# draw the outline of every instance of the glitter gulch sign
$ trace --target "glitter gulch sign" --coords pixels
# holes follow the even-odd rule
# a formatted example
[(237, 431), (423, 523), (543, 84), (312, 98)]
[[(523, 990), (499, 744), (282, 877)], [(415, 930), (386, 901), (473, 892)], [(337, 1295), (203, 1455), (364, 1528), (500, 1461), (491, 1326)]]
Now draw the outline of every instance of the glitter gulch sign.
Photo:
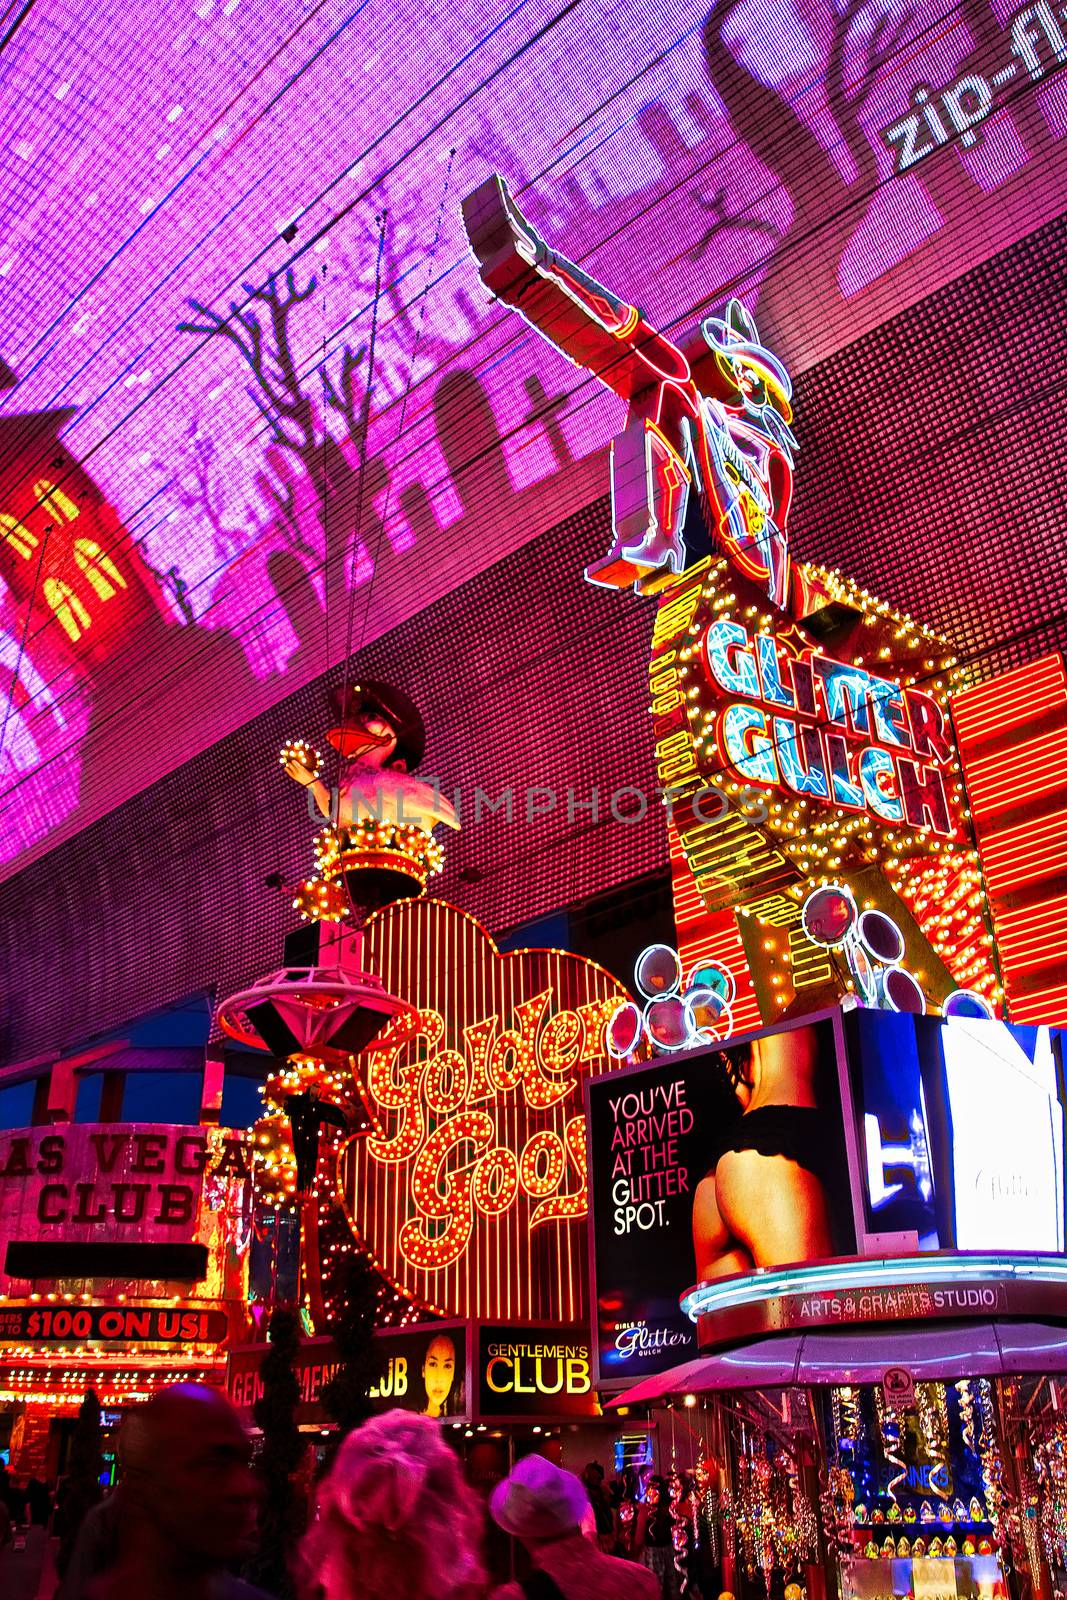
[(388, 1280), (418, 1305), (458, 1315), (575, 1319), (584, 1313), (585, 1221), (588, 1209), (582, 1086), (585, 1075), (604, 1073), (612, 1064), (604, 1049), (605, 1024), (623, 993), (606, 971), (576, 955), (552, 950), (525, 950), (502, 955), (476, 920), (444, 903), (429, 901), (392, 906), (370, 920), (367, 937), (369, 960), (389, 988), (419, 1009), (396, 1021), (357, 1060), (356, 1088), (371, 1124), (342, 1153), (339, 1172), (344, 1202), (354, 1230)]
[(699, 563), (661, 592), (654, 629), (648, 681), (660, 785), (671, 794), (671, 841), (679, 946), (688, 969), (700, 961), (724, 961), (740, 979), (732, 1016), (737, 1031), (836, 1002), (850, 978), (805, 931), (801, 904), (821, 883), (847, 884), (860, 905), (878, 909), (902, 929), (907, 960), (930, 1004), (940, 1005), (957, 986), (977, 991), (992, 1005), (999, 1000), (976, 852), (966, 826), (963, 784), (947, 705), (961, 674), (943, 639), (839, 574), (798, 562), (794, 570), (800, 597), (817, 596), (785, 622), (771, 614), (764, 597), (720, 556)]

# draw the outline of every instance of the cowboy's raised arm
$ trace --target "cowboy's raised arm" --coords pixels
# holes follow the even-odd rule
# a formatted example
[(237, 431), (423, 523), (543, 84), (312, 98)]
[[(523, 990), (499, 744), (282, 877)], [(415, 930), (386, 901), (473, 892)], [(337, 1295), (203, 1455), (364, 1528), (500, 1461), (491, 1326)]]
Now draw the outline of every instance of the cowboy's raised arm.
[(684, 380), (689, 374), (688, 364), (677, 349), (643, 319), (640, 313), (546, 244), (514, 202), (503, 179), (493, 175), (464, 200), (462, 208), (466, 231), (484, 283), (496, 297), (517, 309), (545, 339), (626, 399), (665, 376)]

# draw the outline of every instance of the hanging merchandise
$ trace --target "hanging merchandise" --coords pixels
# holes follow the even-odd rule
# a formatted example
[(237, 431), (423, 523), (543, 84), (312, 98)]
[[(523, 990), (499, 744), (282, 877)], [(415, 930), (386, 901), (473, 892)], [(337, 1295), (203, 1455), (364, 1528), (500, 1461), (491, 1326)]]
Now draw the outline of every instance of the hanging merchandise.
[(827, 1469), (826, 1482), (820, 1497), (825, 1529), (841, 1553), (851, 1552), (853, 1545), (852, 1531), (856, 1521), (866, 1521), (866, 1506), (853, 1507), (854, 1486), (851, 1474), (845, 1466), (832, 1466)]
[(789, 1485), (789, 1499), (793, 1510), (787, 1531), (787, 1537), (791, 1543), (794, 1564), (797, 1568), (816, 1559), (818, 1548), (818, 1523), (814, 1507), (802, 1484), (798, 1462), (794, 1457), (785, 1455), (784, 1463)]
[(1067, 1423), (1057, 1418), (1034, 1429), (1030, 1437), (1030, 1450), (1039, 1494), (1038, 1508), (1041, 1539), (1051, 1568), (1067, 1569)]
[(979, 1456), (981, 1463), (984, 1488), (984, 1497), (995, 1541), (1007, 1563), (1010, 1555), (1009, 1538), (1010, 1533), (1007, 1498), (1004, 1482), (1004, 1467), (998, 1436), (992, 1386), (987, 1378), (977, 1379), (975, 1386), (977, 1398), (976, 1410), (979, 1420)]
[(842, 1554), (852, 1552), (854, 1526), (867, 1520), (867, 1506), (863, 1503), (855, 1504), (854, 1454), (861, 1430), (860, 1391), (852, 1386), (841, 1386), (831, 1390), (831, 1408), (834, 1449), (833, 1460), (828, 1466), (820, 1498), (826, 1531)]
[(735, 1566), (738, 1554), (737, 1503), (736, 1496), (730, 1485), (724, 1481), (720, 1499), (720, 1518), (722, 1533), (722, 1554), (723, 1566)]
[(690, 1587), (689, 1572), (692, 1549), (692, 1531), (691, 1508), (685, 1479), (673, 1466), (668, 1482), (673, 1564), (677, 1579), (678, 1594), (685, 1596)]
[(674, 1408), (670, 1412), (671, 1426), (671, 1468), (668, 1483), (672, 1559), (678, 1594), (684, 1597), (689, 1589), (689, 1566), (692, 1544), (692, 1534), (690, 1518), (691, 1509), (687, 1495), (685, 1482), (677, 1467), (677, 1450)]
[(960, 1379), (955, 1386), (958, 1397), (963, 1440), (966, 1447), (972, 1454), (977, 1454), (977, 1446), (975, 1430), (976, 1422), (975, 1408), (976, 1404), (973, 1382), (969, 1379)]
[(1018, 1472), (1020, 1492), (1020, 1518), (1022, 1540), (1026, 1553), (1028, 1569), (1033, 1576), (1041, 1572), (1040, 1496), (1037, 1476), (1029, 1463), (1022, 1459), (1018, 1464)]
[(900, 1413), (886, 1400), (883, 1389), (879, 1388), (875, 1390), (875, 1401), (884, 1457), (887, 1464), (893, 1471), (887, 1486), (887, 1494), (896, 1505), (901, 1486), (906, 1482), (907, 1472), (903, 1455), (903, 1428)]
[(750, 1449), (742, 1428), (742, 1446), (738, 1460), (736, 1511), (734, 1520), (739, 1557), (749, 1578), (761, 1571), (768, 1596), (776, 1573), (789, 1579), (800, 1574), (802, 1568), (816, 1558), (817, 1526), (813, 1508), (801, 1489), (794, 1457), (769, 1436), (756, 1435)]
[(833, 1422), (835, 1437), (840, 1448), (854, 1448), (861, 1432), (860, 1391), (852, 1386), (841, 1386), (833, 1389), (831, 1397)]
[(695, 1542), (706, 1554), (708, 1561), (716, 1567), (722, 1560), (722, 1532), (721, 1525), (724, 1501), (720, 1466), (713, 1457), (705, 1455), (697, 1463), (695, 1469), (695, 1485), (696, 1515), (694, 1520)]
[(930, 1465), (928, 1481), (935, 1496), (948, 1501), (950, 1477), (948, 1460), (949, 1442), (949, 1423), (946, 1386), (940, 1382), (926, 1382), (917, 1384), (915, 1391), (916, 1408), (922, 1444)]

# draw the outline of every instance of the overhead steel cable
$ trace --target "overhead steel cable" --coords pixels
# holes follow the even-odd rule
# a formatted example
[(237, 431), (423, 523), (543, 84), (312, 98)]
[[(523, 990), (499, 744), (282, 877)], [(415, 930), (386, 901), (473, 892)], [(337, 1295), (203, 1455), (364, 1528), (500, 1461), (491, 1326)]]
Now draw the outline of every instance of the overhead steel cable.
[[(813, 225), (807, 236), (800, 236), (805, 238), (809, 237), (813, 234), (818, 232), (820, 228), (826, 226), (828, 222), (831, 223), (836, 220), (853, 206), (861, 203), (865, 196), (869, 197), (869, 195), (875, 191), (872, 190), (865, 190), (854, 196), (856, 198), (850, 197), (842, 207), (828, 218), (820, 218), (819, 222)], [(643, 209), (643, 212), (639, 213), (634, 217), (628, 218), (626, 222), (617, 230), (615, 234), (609, 235), (608, 238), (614, 238), (626, 228), (633, 226), (634, 222), (643, 215), (645, 215), (652, 210), (653, 206), (660, 203), (669, 196), (666, 195), (657, 197), (654, 201), (650, 202), (648, 206)], [(590, 378), (589, 378), (582, 378), (569, 393), (569, 397), (567, 398), (573, 399), (584, 386), (594, 383), (596, 381)], [(691, 311), (681, 314), (665, 326), (670, 327), (676, 326), (678, 322), (688, 320), (694, 313)], [(477, 343), (479, 338), (488, 337), (493, 330), (488, 328), (478, 335), (475, 339), (471, 340), (466, 348), (471, 348)], [(707, 296), (702, 300), (701, 305), (706, 305), (714, 299), (719, 297), (723, 291), (721, 288)], [(1024, 83), (1017, 92), (1018, 94), (1022, 94), (1031, 92), (1033, 87), (1032, 84)], [(758, 269), (758, 265), (753, 265), (746, 269), (744, 274), (741, 276), (747, 276), (755, 273)], [(908, 44), (912, 54), (914, 54), (917, 47), (914, 37)], [(776, 190), (781, 186), (776, 181), (766, 192), (768, 195)], [(648, 64), (648, 67), (641, 71), (649, 70), (657, 61), (661, 59), (664, 53), (662, 51), (660, 55), (654, 62)], [(618, 93), (623, 92), (624, 91), (619, 90), (612, 96), (610, 96), (608, 101), (603, 103), (605, 104), (610, 103), (611, 99), (616, 97)], [(393, 459), (398, 460), (406, 460), (410, 457), (401, 457), (398, 455)], [(924, 33), (929, 33), (934, 24), (930, 24)], [(203, 581), (210, 581), (210, 578), (215, 575), (210, 573)], [(518, 431), (517, 429), (513, 429), (506, 437), (513, 436), (514, 432)], [(220, 563), (220, 567), (215, 569), (216, 572), (222, 570), (224, 563)], [(139, 407), (135, 407), (134, 412), (128, 413), (131, 418)], [(8, 713), (10, 710), (11, 697), (9, 695)], [(397, 434), (398, 448), (399, 448), (400, 433)], [(95, 449), (99, 447), (95, 445), (90, 454), (95, 453)], [(13, 685), (17, 678), (17, 672), (13, 678)], [(605, 241), (600, 241), (598, 244), (598, 248), (602, 245)], [(1015, 95), (1008, 97), (1009, 101), (1015, 98)], [(733, 279), (730, 283), (735, 283), (738, 279)], [(703, 164), (706, 166), (711, 164), (710, 162)], [(794, 242), (792, 239), (790, 242), (790, 247)], [(799, 237), (795, 242), (800, 243)], [(251, 622), (253, 619), (249, 617), (248, 621)], [(692, 32), (692, 30), (687, 30), (688, 34)], [(479, 91), (472, 91), (473, 94)], [(889, 180), (882, 180), (883, 183)], [(592, 116), (597, 113), (591, 113)], [(331, 222), (330, 227), (334, 224)], [(953, 27), (957, 24), (953, 23)], [(908, 59), (906, 55), (904, 59)], [(735, 140), (735, 144), (739, 142)], [(530, 180), (534, 182), (538, 180)], [(877, 185), (874, 187), (878, 187), (881, 185)], [(199, 586), (197, 584), (194, 589)], [(691, 178), (686, 181), (691, 181)], [(113, 433), (117, 430), (112, 430)], [(703, 169), (702, 167), (698, 171)]]

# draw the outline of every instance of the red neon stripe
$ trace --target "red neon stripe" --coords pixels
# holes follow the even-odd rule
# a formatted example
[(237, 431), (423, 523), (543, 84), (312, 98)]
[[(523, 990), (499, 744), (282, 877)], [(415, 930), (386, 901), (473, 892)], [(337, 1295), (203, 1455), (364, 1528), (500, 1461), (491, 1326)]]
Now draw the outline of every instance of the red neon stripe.
[(985, 685), (961, 691), (952, 698), (953, 710), (962, 712), (965, 721), (983, 721), (996, 711), (1024, 706), (1032, 702), (1034, 696), (1056, 696), (1067, 688), (1062, 660), (1056, 655), (1000, 676)]
[(982, 705), (1008, 692), (1028, 687), (1037, 679), (1047, 675), (1058, 675), (1066, 683), (1063, 658), (1057, 651), (1001, 674), (988, 682), (961, 690), (954, 698), (954, 704), (961, 703), (967, 706)]
[(990, 890), (995, 894), (1008, 893), (1016, 884), (1031, 881), (1036, 877), (1067, 868), (1067, 808), (1033, 823), (1019, 824), (986, 840), (983, 847), (983, 858)]
[(1042, 714), (1067, 703), (1067, 675), (1062, 657), (1058, 653), (1002, 675), (988, 684), (963, 691), (952, 699), (952, 709), (961, 748), (980, 743), (993, 733), (1024, 720), (1034, 720)]
[(1004, 858), (995, 863), (996, 871), (990, 870), (989, 881), (991, 893), (995, 899), (1001, 898), (1018, 888), (1067, 870), (1067, 853), (1061, 844), (1051, 843), (1044, 852), (1021, 852)]
[(967, 780), (972, 812), (976, 820), (991, 813), (1030, 798), (1036, 798), (1067, 786), (1067, 729), (1030, 739), (995, 756), (976, 761), (967, 767)]
[(1010, 1008), (1012, 1021), (1039, 1024), (1061, 1025), (1067, 1022), (1067, 983), (1028, 995), (1020, 999), (1012, 999)]
[(1067, 893), (1036, 905), (1019, 910), (1003, 912), (998, 918), (998, 924), (1003, 929), (1005, 937), (1023, 937), (1027, 938), (1047, 935), (1051, 931), (1062, 927), (1067, 930)]
[(1051, 952), (1045, 947), (1029, 950), (1010, 947), (1001, 941), (1000, 950), (1003, 966), (1009, 969), (1013, 988), (1017, 978), (1025, 974), (1042, 971), (1052, 966), (1060, 968), (1067, 954), (1067, 942), (1062, 943)]
[(967, 757), (994, 737), (1021, 725), (1035, 725), (1043, 717), (1061, 710), (1065, 702), (1058, 688), (1043, 695), (1034, 695), (1007, 701), (992, 708), (982, 716), (965, 719), (962, 728), (957, 720), (958, 743), (962, 754)]

